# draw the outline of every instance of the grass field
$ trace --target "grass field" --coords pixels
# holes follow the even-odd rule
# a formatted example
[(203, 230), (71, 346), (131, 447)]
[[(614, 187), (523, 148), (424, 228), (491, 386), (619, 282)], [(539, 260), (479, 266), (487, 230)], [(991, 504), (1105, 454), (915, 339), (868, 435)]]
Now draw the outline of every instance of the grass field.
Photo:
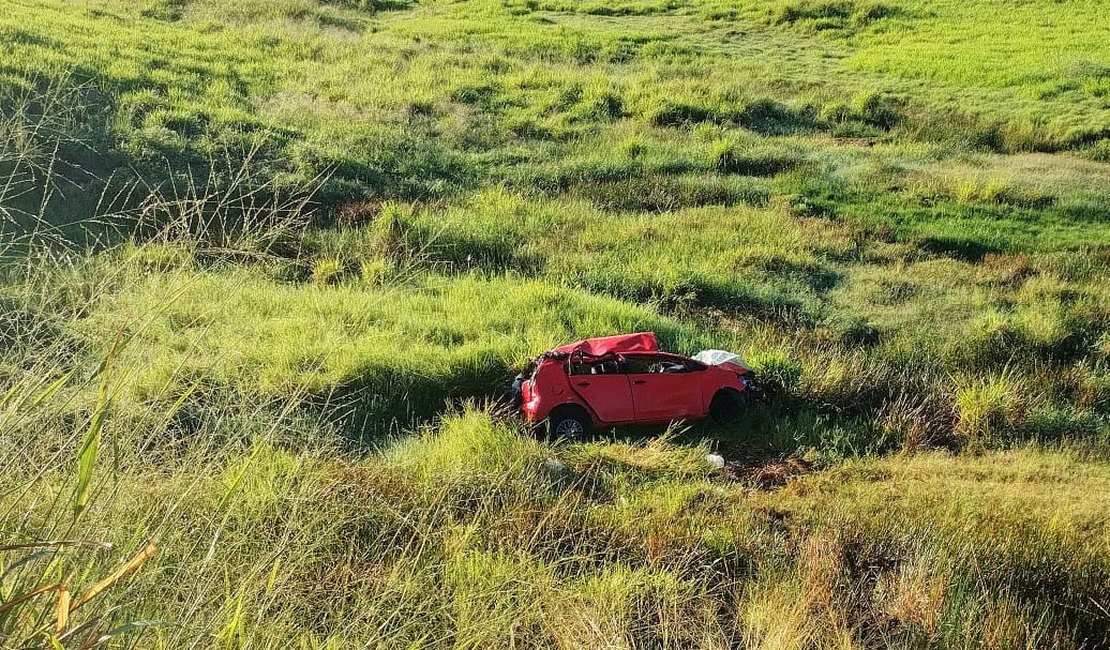
[[(405, 0), (0, 0), (0, 605), (0, 648), (1049, 648), (1085, 650), (1110, 646), (1110, 30), (1108, 2), (910, 0), (476, 0), (412, 2)], [(498, 403), (509, 380), (531, 356), (574, 338), (654, 330), (669, 350), (734, 349), (754, 366), (768, 395), (735, 424), (603, 431), (593, 441), (540, 441)], [(729, 462), (719, 471), (704, 460), (713, 451)]]

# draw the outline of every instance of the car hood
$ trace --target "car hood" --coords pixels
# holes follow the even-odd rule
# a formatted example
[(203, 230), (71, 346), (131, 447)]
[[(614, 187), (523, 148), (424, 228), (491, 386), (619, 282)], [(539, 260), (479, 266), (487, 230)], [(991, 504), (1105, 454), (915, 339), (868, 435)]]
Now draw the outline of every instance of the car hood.
[(655, 334), (651, 332), (643, 332), (639, 333), (628, 334), (582, 340), (551, 350), (556, 354), (566, 354), (579, 353), (594, 356), (633, 352), (655, 352), (660, 350), (658, 341)]

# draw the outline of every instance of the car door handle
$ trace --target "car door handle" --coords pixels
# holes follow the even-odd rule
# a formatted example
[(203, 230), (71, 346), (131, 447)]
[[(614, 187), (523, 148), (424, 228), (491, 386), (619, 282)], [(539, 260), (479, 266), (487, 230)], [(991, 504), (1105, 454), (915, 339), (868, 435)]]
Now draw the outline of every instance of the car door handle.
[(584, 381), (582, 382), (577, 382), (577, 384), (575, 385), (582, 387), (586, 387), (590, 386), (590, 382), (586, 382)]
[(642, 385), (646, 383), (646, 380), (634, 380), (633, 379), (632, 384), (637, 385)]

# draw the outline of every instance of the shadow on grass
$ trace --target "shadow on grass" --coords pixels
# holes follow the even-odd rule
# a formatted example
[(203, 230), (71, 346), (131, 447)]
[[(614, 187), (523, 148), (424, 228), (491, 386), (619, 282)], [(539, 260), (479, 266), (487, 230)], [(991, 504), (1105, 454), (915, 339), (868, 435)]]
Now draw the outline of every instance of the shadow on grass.
[(951, 258), (970, 263), (980, 263), (987, 254), (998, 254), (1004, 250), (977, 240), (946, 237), (928, 237), (920, 241), (920, 249), (933, 254)]
[(818, 131), (828, 127), (806, 111), (796, 110), (780, 102), (767, 98), (759, 98), (743, 104), (731, 105), (715, 105), (674, 102), (665, 103), (652, 111), (647, 118), (654, 127), (687, 127), (702, 123), (708, 123), (726, 126), (739, 126), (763, 135), (785, 135)]
[(354, 448), (369, 446), (432, 421), (459, 403), (470, 401), (497, 407), (507, 396), (511, 380), (518, 370), (494, 359), (477, 360), (464, 368), (454, 369), (449, 376), (426, 376), (400, 370), (378, 369), (373, 374), (340, 386), (326, 394), (310, 396), (305, 400), (305, 408), (333, 426)]

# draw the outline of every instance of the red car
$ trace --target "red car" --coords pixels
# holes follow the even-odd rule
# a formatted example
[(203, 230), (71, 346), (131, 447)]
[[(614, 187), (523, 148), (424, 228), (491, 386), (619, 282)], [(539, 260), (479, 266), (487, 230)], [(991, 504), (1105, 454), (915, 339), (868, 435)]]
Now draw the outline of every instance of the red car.
[(584, 340), (554, 349), (533, 360), (514, 382), (514, 393), (527, 420), (534, 423), (547, 423), (552, 436), (570, 438), (583, 436), (595, 427), (634, 424), (659, 424), (710, 417), (723, 422), (735, 418), (743, 405), (754, 394), (753, 373), (737, 356), (719, 351), (706, 351), (692, 358), (661, 351), (654, 333), (639, 333)]

